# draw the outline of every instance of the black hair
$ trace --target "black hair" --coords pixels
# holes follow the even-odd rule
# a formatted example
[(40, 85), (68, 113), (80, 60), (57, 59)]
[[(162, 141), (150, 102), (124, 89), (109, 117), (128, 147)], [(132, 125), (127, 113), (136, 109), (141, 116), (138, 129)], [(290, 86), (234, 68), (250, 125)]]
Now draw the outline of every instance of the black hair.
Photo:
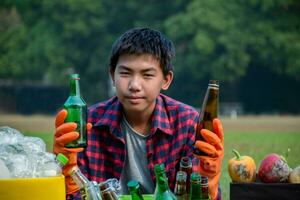
[(115, 72), (116, 65), (120, 56), (126, 54), (133, 54), (137, 55), (146, 54), (151, 54), (160, 62), (160, 66), (165, 76), (167, 75), (169, 71), (173, 71), (173, 66), (171, 62), (173, 57), (175, 56), (175, 49), (173, 44), (171, 40), (170, 40), (159, 31), (148, 28), (134, 28), (127, 31), (123, 34), (116, 40), (112, 46), (109, 63), (110, 72)]

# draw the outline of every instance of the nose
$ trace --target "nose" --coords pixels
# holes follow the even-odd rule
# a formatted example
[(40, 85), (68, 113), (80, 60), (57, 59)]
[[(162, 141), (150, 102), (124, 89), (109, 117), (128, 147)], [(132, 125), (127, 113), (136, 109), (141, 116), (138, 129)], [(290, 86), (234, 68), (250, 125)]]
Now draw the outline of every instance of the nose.
[(132, 78), (129, 83), (129, 90), (132, 91), (140, 91), (142, 87), (141, 80), (140, 81), (139, 77), (136, 76), (132, 77)]

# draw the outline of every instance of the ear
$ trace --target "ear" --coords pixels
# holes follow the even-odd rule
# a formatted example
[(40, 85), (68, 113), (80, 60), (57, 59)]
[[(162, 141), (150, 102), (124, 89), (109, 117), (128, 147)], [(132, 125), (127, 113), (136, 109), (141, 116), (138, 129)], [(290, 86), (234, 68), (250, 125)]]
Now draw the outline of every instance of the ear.
[(167, 75), (164, 77), (164, 81), (162, 86), (162, 90), (167, 90), (172, 82), (173, 78), (173, 72), (171, 71), (169, 71)]
[(114, 72), (110, 67), (110, 72), (109, 72), (111, 80), (112, 80), (112, 84), (115, 88), (115, 81), (114, 76)]

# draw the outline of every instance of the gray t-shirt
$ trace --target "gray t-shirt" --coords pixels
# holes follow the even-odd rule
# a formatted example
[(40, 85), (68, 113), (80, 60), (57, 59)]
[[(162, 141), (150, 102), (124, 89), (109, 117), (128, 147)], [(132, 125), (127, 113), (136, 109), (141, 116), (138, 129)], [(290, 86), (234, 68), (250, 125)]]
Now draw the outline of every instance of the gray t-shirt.
[(124, 132), (126, 136), (126, 150), (125, 165), (123, 169), (121, 174), (120, 183), (122, 188), (121, 190), (121, 194), (130, 194), (127, 187), (127, 183), (131, 180), (137, 180), (140, 184), (141, 192), (144, 194), (153, 194), (154, 192), (155, 186), (152, 180), (147, 164), (146, 140), (147, 136), (145, 136), (135, 131), (130, 125), (124, 117), (121, 122), (121, 126), (122, 132)]

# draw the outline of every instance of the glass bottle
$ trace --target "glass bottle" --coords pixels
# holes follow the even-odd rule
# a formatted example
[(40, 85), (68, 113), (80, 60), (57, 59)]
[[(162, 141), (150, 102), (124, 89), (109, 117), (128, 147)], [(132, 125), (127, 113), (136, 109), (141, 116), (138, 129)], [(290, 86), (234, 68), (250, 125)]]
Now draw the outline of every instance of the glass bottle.
[(192, 161), (190, 157), (186, 156), (185, 156), (183, 157), (182, 157), (180, 162), (180, 166), (179, 170), (182, 171), (186, 172), (187, 180), (186, 184), (187, 186), (186, 188), (187, 190), (188, 195), (190, 192), (190, 176), (193, 170), (192, 167)]
[(176, 196), (174, 195), (170, 189), (168, 184), (168, 180), (166, 176), (166, 173), (164, 164), (163, 163), (161, 164), (156, 164), (154, 167), (154, 169), (156, 177), (156, 186), (154, 194), (154, 200), (177, 200)]
[(99, 183), (100, 193), (101, 191), (101, 196), (103, 200), (117, 200), (119, 199), (118, 196), (115, 191), (113, 187), (109, 185), (108, 179), (107, 181)]
[(97, 195), (97, 191), (95, 189), (93, 182), (91, 182), (81, 173), (80, 169), (76, 166), (72, 168), (71, 169), (69, 172), (74, 182), (79, 186), (82, 200), (101, 200), (101, 199), (100, 195)]
[(198, 172), (194, 172), (191, 174), (190, 183), (191, 181), (190, 186), (190, 191), (189, 200), (202, 200), (201, 197), (202, 197), (201, 190), (201, 177), (199, 173)]
[[(205, 96), (202, 106), (200, 117), (196, 131), (196, 135), (195, 140), (203, 140), (203, 138), (201, 134), (201, 129), (207, 129), (213, 132), (214, 132), (212, 123), (213, 119), (217, 118), (218, 116), (219, 93), (219, 84), (217, 80), (210, 80), (209, 83)], [(203, 155), (204, 153), (199, 151), (199, 149), (195, 149), (194, 153), (199, 155)]]
[(140, 191), (140, 186), (138, 181), (132, 180), (128, 182), (127, 185), (130, 192), (131, 198), (133, 200), (143, 200), (143, 197)]
[(80, 92), (79, 81), (80, 79), (78, 74), (71, 74), (70, 83), (70, 95), (64, 104), (64, 109), (66, 109), (68, 113), (67, 118), (66, 116), (65, 122), (74, 122), (78, 125), (76, 131), (80, 134), (79, 138), (73, 141), (66, 144), (65, 147), (70, 148), (76, 148), (80, 147), (85, 148), (87, 145), (87, 134), (86, 130), (87, 114), (87, 107), (85, 102), (81, 96), (80, 97)]
[(187, 185), (187, 175), (185, 171), (178, 171), (176, 174), (176, 181), (174, 191), (174, 193), (178, 200), (186, 200), (187, 192), (186, 193)]
[(208, 177), (204, 176), (201, 176), (201, 199), (204, 200), (209, 200), (209, 196), (208, 183)]

